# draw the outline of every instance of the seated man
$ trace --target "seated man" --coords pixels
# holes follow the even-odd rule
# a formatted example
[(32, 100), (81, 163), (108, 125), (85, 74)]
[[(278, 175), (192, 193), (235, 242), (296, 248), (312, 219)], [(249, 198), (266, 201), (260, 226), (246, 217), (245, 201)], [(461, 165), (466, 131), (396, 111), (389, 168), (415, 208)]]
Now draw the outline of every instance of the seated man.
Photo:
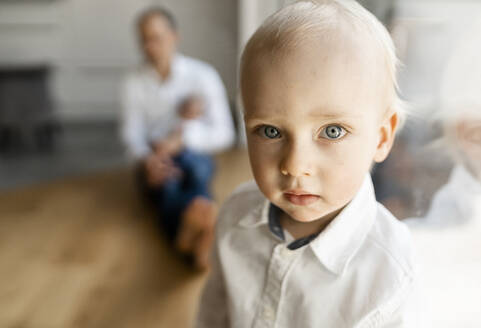
[(235, 134), (224, 87), (218, 73), (210, 65), (195, 59), (184, 56), (175, 51), (178, 40), (175, 18), (163, 8), (151, 8), (141, 14), (137, 25), (142, 49), (146, 58), (146, 63), (126, 79), (122, 96), (123, 100), (122, 135), (130, 156), (138, 162), (142, 186), (158, 212), (161, 223), (167, 235), (180, 251), (193, 256), (194, 264), (200, 268), (207, 267), (207, 257), (212, 239), (216, 208), (209, 194), (209, 186), (213, 173), (213, 163), (207, 154), (227, 148), (233, 144)]

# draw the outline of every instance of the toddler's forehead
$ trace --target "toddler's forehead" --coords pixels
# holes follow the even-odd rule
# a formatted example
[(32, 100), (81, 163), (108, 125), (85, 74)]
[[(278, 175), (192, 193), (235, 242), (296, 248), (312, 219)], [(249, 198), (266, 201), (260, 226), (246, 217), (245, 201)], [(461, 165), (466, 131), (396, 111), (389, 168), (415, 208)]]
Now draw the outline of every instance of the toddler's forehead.
[[(277, 77), (281, 76), (288, 80), (294, 78), (301, 81), (311, 80), (315, 77), (321, 79), (328, 75), (336, 78), (336, 82), (344, 80), (354, 80), (359, 83), (347, 83), (342, 87), (347, 94), (351, 94), (358, 90), (365, 89), (367, 93), (376, 90), (378, 98), (391, 97), (388, 86), (392, 83), (389, 77), (389, 73), (386, 65), (382, 65), (383, 57), (382, 53), (376, 45), (365, 43), (346, 33), (333, 32), (333, 36), (325, 37), (308, 36), (295, 44), (276, 47), (263, 45), (249, 49), (250, 53), (244, 55), (241, 73), (241, 88), (248, 86), (251, 90), (253, 85), (264, 83), (273, 84), (281, 83)], [(275, 76), (267, 82), (267, 76)], [(271, 75), (272, 71), (276, 71), (277, 74)], [(283, 42), (280, 38), (277, 42)]]
[(381, 71), (388, 76), (388, 67), (385, 63), (384, 53), (378, 42), (369, 37), (364, 33), (357, 33), (351, 28), (346, 28), (341, 26), (320, 32), (313, 32), (309, 34), (303, 34), (302, 30), (278, 35), (266, 35), (250, 41), (243, 54), (241, 66), (241, 75), (252, 69), (257, 72), (261, 65), (274, 64), (279, 67), (286, 66), (299, 66), (312, 65), (318, 67), (329, 65), (336, 60), (344, 61), (346, 65), (368, 67), (372, 72)]
[[(387, 75), (376, 59), (369, 56), (369, 52), (360, 50), (358, 45), (339, 40), (332, 40), (324, 42), (307, 42), (279, 55), (264, 51), (253, 57), (246, 63), (241, 82), (242, 96), (246, 118), (250, 116), (266, 116), (275, 114), (278, 119), (294, 117), (298, 120), (310, 120), (314, 117), (321, 117), (327, 112), (333, 117), (350, 117), (359, 112), (359, 108), (373, 108), (363, 112), (364, 119), (373, 119), (381, 116), (390, 98), (387, 87)], [(309, 108), (298, 113), (301, 103)], [(357, 110), (350, 111), (350, 107)], [(268, 109), (277, 108), (273, 111)]]

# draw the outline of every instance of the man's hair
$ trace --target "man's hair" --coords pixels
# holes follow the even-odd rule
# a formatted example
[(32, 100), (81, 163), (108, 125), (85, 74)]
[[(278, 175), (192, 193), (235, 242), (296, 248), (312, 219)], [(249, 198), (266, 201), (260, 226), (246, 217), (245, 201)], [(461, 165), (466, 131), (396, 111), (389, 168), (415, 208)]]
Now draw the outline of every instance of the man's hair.
[(331, 37), (331, 32), (346, 30), (355, 32), (360, 37), (368, 38), (374, 42), (382, 52), (389, 80), (392, 84), (392, 98), (389, 108), (397, 113), (401, 124), (404, 120), (405, 114), (404, 105), (398, 94), (397, 75), (398, 60), (393, 42), (387, 30), (377, 18), (355, 1), (351, 0), (302, 0), (287, 6), (272, 15), (260, 26), (247, 43), (241, 58), (241, 76), (247, 60), (251, 57), (250, 53), (254, 54), (254, 58), (259, 52), (281, 53), (286, 50), (290, 50), (295, 48), (306, 40), (311, 40), (315, 37), (319, 36), (327, 39)]
[(137, 26), (140, 31), (146, 21), (153, 17), (159, 17), (164, 18), (167, 22), (169, 26), (173, 31), (177, 31), (177, 22), (173, 14), (167, 9), (163, 7), (159, 6), (153, 6), (146, 9), (139, 14), (137, 20)]

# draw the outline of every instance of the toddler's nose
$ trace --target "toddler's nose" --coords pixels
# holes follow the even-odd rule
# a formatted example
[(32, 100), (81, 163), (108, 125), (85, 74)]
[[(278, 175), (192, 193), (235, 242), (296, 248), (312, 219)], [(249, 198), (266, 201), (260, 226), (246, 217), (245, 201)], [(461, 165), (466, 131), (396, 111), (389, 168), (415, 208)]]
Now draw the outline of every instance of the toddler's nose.
[(307, 176), (311, 176), (314, 174), (313, 165), (312, 161), (309, 160), (309, 150), (304, 147), (298, 143), (292, 142), (287, 148), (283, 159), (280, 164), (280, 171), (282, 175), (289, 175), (295, 177)]

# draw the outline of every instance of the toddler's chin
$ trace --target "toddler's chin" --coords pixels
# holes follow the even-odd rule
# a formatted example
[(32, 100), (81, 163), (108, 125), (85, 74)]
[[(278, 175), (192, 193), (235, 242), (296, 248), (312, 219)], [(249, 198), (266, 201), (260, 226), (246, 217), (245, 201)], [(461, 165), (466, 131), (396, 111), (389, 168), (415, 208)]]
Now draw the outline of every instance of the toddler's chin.
[(304, 223), (312, 222), (313, 221), (317, 220), (322, 217), (323, 217), (323, 213), (319, 213), (310, 211), (300, 211), (284, 210), (284, 212), (288, 214), (291, 219), (297, 222)]

